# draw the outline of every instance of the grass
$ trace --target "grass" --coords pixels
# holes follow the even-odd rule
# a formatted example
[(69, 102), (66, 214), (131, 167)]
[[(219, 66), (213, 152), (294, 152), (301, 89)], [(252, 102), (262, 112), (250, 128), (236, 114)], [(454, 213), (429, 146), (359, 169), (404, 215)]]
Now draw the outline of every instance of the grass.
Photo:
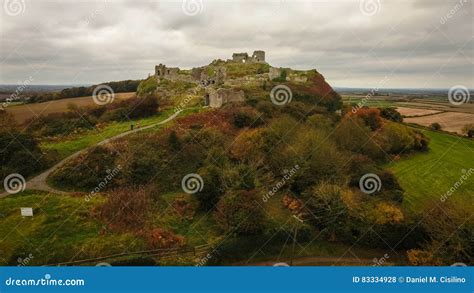
[[(459, 137), (439, 132), (428, 131), (424, 130), (423, 133), (431, 139), (429, 152), (425, 153), (420, 153), (406, 157), (403, 157), (398, 161), (390, 163), (387, 167), (394, 172), (405, 191), (404, 205), (411, 210), (417, 212), (422, 212), (427, 203), (433, 200), (441, 202), (440, 198), (458, 182), (463, 174), (463, 170), (468, 170), (474, 167), (474, 141)], [(447, 199), (462, 204), (473, 205), (474, 187), (474, 178), (470, 178), (458, 187), (453, 194)]]
[[(95, 129), (81, 135), (72, 139), (63, 140), (58, 142), (45, 142), (41, 144), (41, 148), (45, 151), (54, 151), (58, 153), (59, 159), (63, 159), (76, 152), (96, 144), (101, 141), (119, 134), (130, 130), (130, 126), (132, 122), (128, 121), (126, 122), (114, 122), (101, 129)], [(133, 121), (133, 125), (139, 123), (143, 127), (160, 122), (164, 120), (174, 113), (174, 109), (168, 109), (157, 115), (143, 119)], [(192, 108), (185, 111), (179, 115), (182, 116), (196, 111), (196, 109)]]
[[(61, 196), (40, 192), (31, 191), (5, 198), (0, 201), (0, 265), (19, 265), (18, 258), (24, 259), (30, 255), (32, 256), (31, 261), (27, 265), (41, 265), (77, 259), (87, 258), (133, 250), (141, 250), (144, 244), (133, 235), (128, 233), (118, 234), (102, 233), (103, 224), (94, 219), (90, 214), (94, 206), (102, 201), (103, 197), (97, 197), (87, 203), (83, 197)], [(34, 207), (34, 217), (20, 217), (20, 207)]]
[(173, 201), (177, 196), (187, 198), (196, 209), (198, 203), (195, 197), (182, 193), (176, 192), (174, 193), (168, 193), (161, 196), (165, 203), (162, 213), (154, 217), (153, 224), (158, 227), (162, 227), (170, 230), (177, 234), (184, 236), (188, 245), (194, 246), (212, 243), (218, 240), (220, 234), (214, 222), (212, 213), (198, 212), (191, 218), (187, 219), (179, 215), (172, 206)]

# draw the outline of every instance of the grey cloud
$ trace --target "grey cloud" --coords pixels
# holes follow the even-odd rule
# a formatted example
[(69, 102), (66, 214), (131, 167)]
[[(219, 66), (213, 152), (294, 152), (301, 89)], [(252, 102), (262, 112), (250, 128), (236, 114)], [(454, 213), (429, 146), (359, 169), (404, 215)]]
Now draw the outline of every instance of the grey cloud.
[(316, 68), (335, 86), (370, 86), (377, 83), (385, 74), (393, 72), (388, 87), (417, 87), (421, 86), (448, 87), (458, 83), (474, 88), (473, 55), (473, 3), (468, 1), (442, 24), (441, 18), (446, 17), (459, 1), (408, 1), (382, 0), (378, 14), (371, 17), (364, 16), (359, 9), (359, 1), (217, 1), (203, 0), (203, 12), (195, 16), (187, 16), (182, 9), (182, 1), (121, 1), (117, 0), (79, 1), (28, 1), (25, 14), (13, 17), (1, 13), (0, 83), (15, 83), (28, 77), (33, 68), (41, 68), (34, 83), (95, 83), (112, 80), (145, 78), (153, 69), (155, 64), (161, 63), (188, 68), (205, 64), (216, 58), (228, 59), (233, 52), (260, 49), (267, 51), (267, 59), (272, 65), (305, 69)]

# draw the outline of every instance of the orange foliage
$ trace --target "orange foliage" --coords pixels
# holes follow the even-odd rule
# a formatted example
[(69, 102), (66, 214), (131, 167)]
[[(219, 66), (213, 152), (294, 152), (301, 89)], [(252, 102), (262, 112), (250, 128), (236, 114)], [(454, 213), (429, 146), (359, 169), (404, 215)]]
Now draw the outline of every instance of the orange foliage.
[(225, 111), (222, 110), (218, 111), (208, 111), (208, 112), (192, 114), (177, 120), (177, 127), (182, 129), (199, 128), (213, 128), (217, 129), (222, 132), (226, 132), (233, 129), (232, 120), (232, 113)]
[(167, 230), (160, 228), (155, 228), (148, 231), (144, 231), (140, 234), (145, 240), (149, 249), (157, 249), (164, 248), (162, 249), (172, 248), (182, 247), (185, 243), (185, 239), (182, 235), (177, 235)]
[(299, 214), (302, 208), (302, 203), (297, 199), (288, 195), (285, 195), (282, 200), (284, 206), (288, 208), (291, 212), (295, 214)]
[(93, 214), (100, 219), (106, 222), (109, 228), (118, 231), (123, 231), (130, 230), (135, 231), (142, 228), (145, 223), (151, 206), (151, 202), (146, 189), (142, 188), (135, 190), (128, 188), (121, 188), (110, 192), (105, 203), (97, 207), (93, 210)]
[(359, 108), (358, 110), (354, 112), (350, 112), (350, 114), (349, 115), (361, 118), (367, 126), (369, 126), (372, 130), (376, 130), (381, 128), (383, 125), (383, 120), (380, 113), (380, 110), (376, 108)]

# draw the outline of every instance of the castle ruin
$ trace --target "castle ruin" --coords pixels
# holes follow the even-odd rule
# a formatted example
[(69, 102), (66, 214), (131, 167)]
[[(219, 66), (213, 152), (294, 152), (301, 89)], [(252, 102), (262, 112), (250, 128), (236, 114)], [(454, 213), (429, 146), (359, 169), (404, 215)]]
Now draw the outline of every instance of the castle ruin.
[(232, 56), (232, 60), (233, 62), (244, 63), (265, 63), (265, 52), (263, 51), (257, 50), (250, 56), (246, 53), (234, 53)]
[[(253, 81), (243, 81), (239, 79), (229, 79), (226, 72), (227, 68), (222, 63), (243, 63), (247, 64), (258, 63), (262, 64), (266, 63), (265, 58), (265, 52), (260, 50), (255, 50), (251, 56), (247, 53), (233, 53), (232, 58), (226, 61), (220, 60), (215, 60), (221, 63), (215, 64), (210, 64), (213, 66), (206, 66), (194, 68), (190, 70), (181, 70), (177, 67), (168, 67), (163, 64), (155, 65), (155, 77), (158, 81), (163, 80), (180, 81), (196, 83), (206, 88), (206, 93), (204, 99), (204, 105), (212, 107), (220, 107), (224, 104), (234, 102), (243, 102), (245, 99), (244, 91), (232, 89), (222, 87), (230, 85), (234, 82), (242, 83), (243, 82), (251, 82)], [(254, 82), (259, 82), (269, 77), (268, 73), (259, 77)]]

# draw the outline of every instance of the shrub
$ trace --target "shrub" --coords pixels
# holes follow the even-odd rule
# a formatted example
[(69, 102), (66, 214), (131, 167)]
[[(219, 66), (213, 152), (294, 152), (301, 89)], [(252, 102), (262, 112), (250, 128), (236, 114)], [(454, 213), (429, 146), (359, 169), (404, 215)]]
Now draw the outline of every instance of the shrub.
[(143, 118), (155, 115), (158, 111), (159, 104), (158, 99), (155, 95), (150, 94), (140, 98), (136, 97), (114, 103), (108, 105), (107, 111), (103, 117), (103, 120), (110, 121), (110, 120), (117, 121), (127, 121), (132, 119)]
[(49, 178), (54, 185), (68, 189), (80, 190), (85, 191), (89, 191), (95, 188), (106, 178), (110, 171), (116, 168), (115, 159), (117, 155), (115, 151), (103, 146), (96, 146), (85, 153), (81, 154), (56, 170), (51, 174)]
[[(93, 211), (93, 215), (106, 223), (109, 228), (118, 231), (140, 231), (144, 226), (151, 210), (152, 204), (151, 198), (149, 196), (147, 189), (141, 187), (137, 189), (125, 188), (116, 189), (108, 194), (106, 202), (101, 205), (96, 207)], [(152, 244), (156, 243), (153, 238)]]
[(308, 221), (320, 230), (324, 230), (325, 234), (330, 238), (334, 238), (335, 235), (340, 234), (345, 234), (345, 223), (348, 218), (348, 209), (342, 198), (342, 190), (340, 186), (335, 185), (322, 182), (303, 194), (304, 198), (306, 202), (304, 206)]
[(368, 127), (373, 131), (381, 128), (383, 124), (383, 121), (381, 117), (380, 111), (379, 109), (371, 108), (361, 108), (355, 113), (351, 113), (352, 116), (355, 116), (361, 118)]
[(185, 239), (183, 236), (177, 235), (168, 230), (161, 228), (153, 228), (155, 229), (141, 231), (140, 235), (145, 239), (148, 249), (167, 249), (180, 247), (185, 244)]
[(158, 87), (158, 82), (157, 80), (153, 75), (145, 80), (141, 81), (137, 89), (137, 95), (141, 97), (146, 95), (154, 93), (154, 92)]
[(388, 153), (397, 154), (410, 151), (414, 148), (415, 144), (415, 137), (412, 131), (407, 127), (403, 125), (391, 122), (385, 124), (385, 126), (379, 134), (378, 138), (383, 146), (384, 150)]
[(362, 119), (356, 116), (345, 116), (335, 130), (333, 134), (335, 140), (342, 149), (365, 155), (376, 161), (381, 161), (386, 159), (386, 154), (375, 142), (373, 138), (373, 134), (370, 129), (365, 124)]
[(390, 120), (394, 122), (399, 122), (399, 123), (403, 122), (403, 116), (394, 108), (379, 108), (381, 117), (386, 118), (384, 119)]
[(204, 185), (202, 191), (198, 192), (196, 195), (199, 202), (199, 209), (204, 211), (208, 211), (214, 209), (217, 203), (224, 192), (223, 189), (221, 176), (223, 171), (215, 165), (209, 165), (199, 170), (200, 175), (203, 179)]
[(431, 129), (436, 131), (440, 131), (442, 128), (440, 124), (436, 122), (435, 123), (431, 123), (430, 126)]
[(470, 138), (474, 137), (474, 124), (466, 124), (463, 128), (463, 133)]
[(257, 127), (263, 124), (263, 120), (260, 117), (260, 113), (259, 113), (251, 108), (241, 108), (239, 109), (233, 113), (233, 122), (234, 126), (238, 128), (249, 127)]
[(259, 203), (259, 198), (255, 190), (250, 191), (244, 190), (237, 191), (230, 191), (223, 196), (219, 202), (216, 210), (214, 214), (216, 222), (221, 229), (225, 232), (240, 235), (255, 235), (262, 232), (265, 226), (265, 219), (264, 212)]
[(31, 134), (21, 133), (11, 134), (7, 129), (0, 129), (0, 177), (2, 180), (8, 175), (12, 173), (19, 173), (23, 176), (26, 177), (44, 168), (46, 164), (43, 154), (40, 149), (37, 142)]

